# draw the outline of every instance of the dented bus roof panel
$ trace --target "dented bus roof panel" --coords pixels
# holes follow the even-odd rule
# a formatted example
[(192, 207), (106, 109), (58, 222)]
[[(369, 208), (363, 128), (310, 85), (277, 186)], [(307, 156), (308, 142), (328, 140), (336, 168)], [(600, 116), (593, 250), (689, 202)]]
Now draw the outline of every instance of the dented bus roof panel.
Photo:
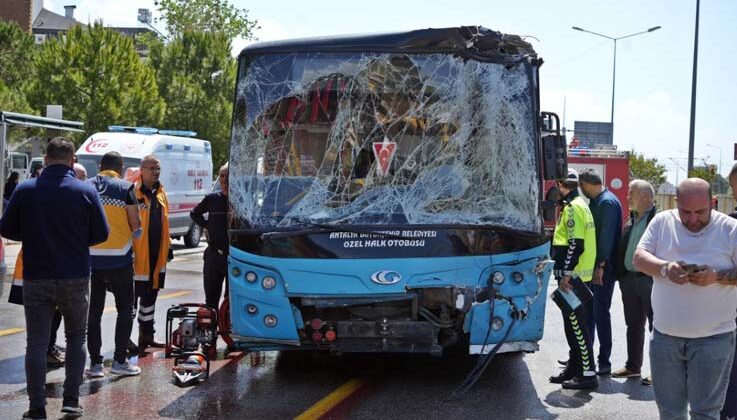
[(240, 54), (239, 58), (270, 54), (278, 54), (300, 52), (372, 52), (421, 53), (450, 53), (480, 61), (505, 63), (517, 61), (523, 58), (536, 59), (537, 55), (531, 44), (516, 35), (509, 35), (480, 26), (464, 26), (460, 27), (433, 29), (426, 29), (403, 32), (378, 34), (309, 38), (259, 43), (246, 47)]

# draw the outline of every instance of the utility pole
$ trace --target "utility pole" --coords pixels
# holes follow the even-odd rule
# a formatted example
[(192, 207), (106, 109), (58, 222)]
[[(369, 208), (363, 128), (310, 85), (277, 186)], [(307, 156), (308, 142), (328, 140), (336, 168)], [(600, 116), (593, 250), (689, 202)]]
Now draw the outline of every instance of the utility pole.
[(697, 0), (696, 5), (695, 33), (694, 40), (693, 68), (692, 73), (692, 82), (691, 103), (690, 120), (689, 141), (688, 172), (687, 176), (690, 176), (693, 169), (694, 153), (694, 148), (695, 140), (694, 136), (695, 132), (695, 122), (696, 100), (697, 76), (698, 48), (699, 21), (700, 0)]

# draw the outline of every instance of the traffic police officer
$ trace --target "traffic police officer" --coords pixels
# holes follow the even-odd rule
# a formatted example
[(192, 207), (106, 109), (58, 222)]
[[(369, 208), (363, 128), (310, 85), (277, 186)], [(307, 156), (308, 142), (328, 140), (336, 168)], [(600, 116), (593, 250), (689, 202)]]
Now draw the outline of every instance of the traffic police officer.
[[(554, 274), (559, 283), (559, 288), (566, 292), (571, 292), (574, 288), (574, 283), (580, 283), (586, 292), (592, 277), (596, 253), (596, 241), (593, 217), (586, 202), (578, 194), (578, 173), (570, 168), (567, 177), (556, 183), (562, 197), (561, 214), (554, 233), (552, 255), (555, 261)], [(559, 375), (551, 377), (550, 381), (569, 389), (594, 389), (598, 386), (591, 338), (588, 333), (587, 323), (591, 321), (591, 300), (589, 291), (587, 299), (582, 299), (583, 303), (572, 310), (562, 308), (565, 333), (569, 348), (569, 361), (565, 369)]]

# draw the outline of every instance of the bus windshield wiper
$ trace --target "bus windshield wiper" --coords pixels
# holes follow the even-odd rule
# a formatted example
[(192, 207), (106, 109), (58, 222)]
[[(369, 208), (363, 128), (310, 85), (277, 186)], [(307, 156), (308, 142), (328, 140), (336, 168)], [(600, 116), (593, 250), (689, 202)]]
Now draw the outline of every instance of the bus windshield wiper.
[(261, 234), (261, 239), (277, 239), (306, 234), (317, 233), (345, 232), (370, 235), (378, 237), (396, 239), (413, 239), (407, 237), (382, 230), (378, 230), (374, 228), (358, 227), (346, 225), (342, 225), (319, 223), (312, 222), (304, 219), (295, 219), (293, 220), (303, 226), (309, 227), (311, 229), (298, 229), (279, 231), (274, 231), (266, 232)]

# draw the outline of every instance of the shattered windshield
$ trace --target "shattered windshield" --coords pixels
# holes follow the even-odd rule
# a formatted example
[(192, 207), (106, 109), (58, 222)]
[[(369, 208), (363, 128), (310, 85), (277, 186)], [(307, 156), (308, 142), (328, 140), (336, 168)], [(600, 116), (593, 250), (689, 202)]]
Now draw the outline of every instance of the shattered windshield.
[(384, 226), (393, 224), (498, 226), (529, 231), (540, 230), (536, 119), (532, 70), (527, 59), (513, 65), (480, 62), (446, 54), (330, 53), (284, 53), (250, 57), (239, 78), (230, 163), (230, 196), (235, 218), (254, 228), (290, 228), (316, 223)]

